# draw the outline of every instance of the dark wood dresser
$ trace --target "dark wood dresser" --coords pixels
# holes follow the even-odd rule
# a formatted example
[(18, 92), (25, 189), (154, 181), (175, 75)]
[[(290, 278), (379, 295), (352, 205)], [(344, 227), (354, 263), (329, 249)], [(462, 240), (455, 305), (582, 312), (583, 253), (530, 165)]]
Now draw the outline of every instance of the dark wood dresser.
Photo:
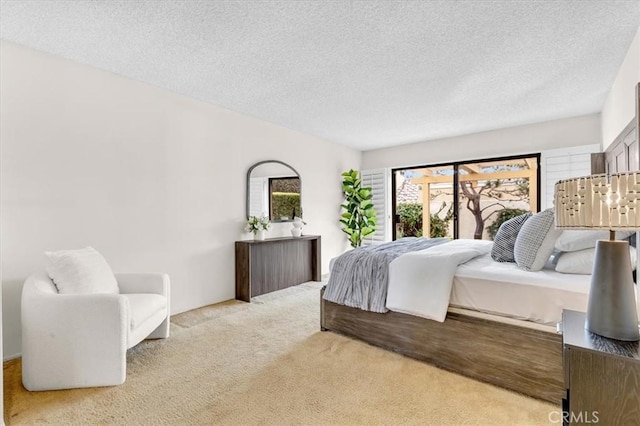
[(309, 281), (321, 281), (321, 237), (314, 235), (304, 235), (300, 237), (287, 237), (240, 241), (235, 241), (236, 283), (236, 299), (250, 302), (251, 297), (267, 293), (303, 283)]
[(565, 310), (562, 323), (565, 385), (568, 393), (563, 403), (564, 424), (576, 425), (591, 424), (598, 424), (610, 426), (623, 425), (640, 426), (640, 342), (624, 342), (603, 337), (585, 330), (585, 313)]

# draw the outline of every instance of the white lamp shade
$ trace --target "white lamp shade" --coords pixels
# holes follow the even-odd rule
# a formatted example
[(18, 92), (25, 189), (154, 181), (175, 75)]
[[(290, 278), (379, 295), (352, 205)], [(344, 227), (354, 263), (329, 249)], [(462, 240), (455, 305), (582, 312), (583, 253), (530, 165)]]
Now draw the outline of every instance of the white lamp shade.
[(640, 171), (613, 174), (608, 180), (607, 175), (594, 175), (562, 180), (555, 184), (555, 211), (556, 227), (564, 229), (590, 229), (631, 230), (640, 229)]

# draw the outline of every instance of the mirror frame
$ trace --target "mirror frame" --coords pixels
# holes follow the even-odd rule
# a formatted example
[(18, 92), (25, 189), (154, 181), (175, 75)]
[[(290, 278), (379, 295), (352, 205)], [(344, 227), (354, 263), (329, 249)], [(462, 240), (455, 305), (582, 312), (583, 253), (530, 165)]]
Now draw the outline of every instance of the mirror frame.
[[(269, 163), (277, 163), (287, 167), (293, 171), (297, 176), (300, 181), (300, 207), (302, 210), (302, 184), (301, 177), (297, 170), (288, 164), (282, 161), (278, 160), (265, 160), (254, 164), (248, 169), (246, 177), (246, 197), (245, 204), (246, 214), (246, 218), (248, 221), (250, 213), (249, 209), (250, 201), (250, 180), (251, 172), (257, 167), (264, 164)], [(293, 222), (293, 218), (289, 220), (270, 220), (271, 223), (280, 223)]]

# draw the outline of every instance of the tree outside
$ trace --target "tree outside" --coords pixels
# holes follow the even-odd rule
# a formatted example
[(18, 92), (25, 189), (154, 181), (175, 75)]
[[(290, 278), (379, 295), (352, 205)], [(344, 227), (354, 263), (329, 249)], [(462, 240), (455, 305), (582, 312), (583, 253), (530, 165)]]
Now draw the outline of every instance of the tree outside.
[[(528, 179), (494, 179), (496, 180), (476, 181), (461, 181), (460, 184), (461, 209), (463, 206), (473, 217), (475, 227), (473, 233), (473, 239), (483, 239), (487, 224), (491, 224), (502, 210), (522, 207), (524, 203), (529, 204), (529, 183)], [(504, 166), (492, 169), (492, 173), (501, 171)]]
[[(537, 205), (537, 159), (533, 157), (508, 160), (462, 164), (458, 168), (459, 189), (458, 214), (458, 238), (488, 239), (492, 240), (500, 224), (517, 213), (531, 211), (531, 204)], [(402, 170), (396, 172), (396, 217), (399, 222), (396, 229), (396, 236), (422, 236), (427, 229), (431, 237), (444, 235), (453, 237), (453, 210), (454, 206), (453, 193), (453, 166), (437, 166)], [(423, 224), (427, 213), (423, 209), (428, 202), (429, 226)], [(446, 227), (446, 233), (441, 230)]]

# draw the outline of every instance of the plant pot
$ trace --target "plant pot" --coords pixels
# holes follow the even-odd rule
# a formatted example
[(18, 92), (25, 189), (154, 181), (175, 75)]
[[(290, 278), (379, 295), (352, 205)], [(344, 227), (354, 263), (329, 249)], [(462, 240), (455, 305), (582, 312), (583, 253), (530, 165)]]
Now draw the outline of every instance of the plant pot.
[(259, 240), (257, 241), (265, 240), (266, 235), (266, 231), (264, 230), (258, 230), (254, 232), (254, 240)]

